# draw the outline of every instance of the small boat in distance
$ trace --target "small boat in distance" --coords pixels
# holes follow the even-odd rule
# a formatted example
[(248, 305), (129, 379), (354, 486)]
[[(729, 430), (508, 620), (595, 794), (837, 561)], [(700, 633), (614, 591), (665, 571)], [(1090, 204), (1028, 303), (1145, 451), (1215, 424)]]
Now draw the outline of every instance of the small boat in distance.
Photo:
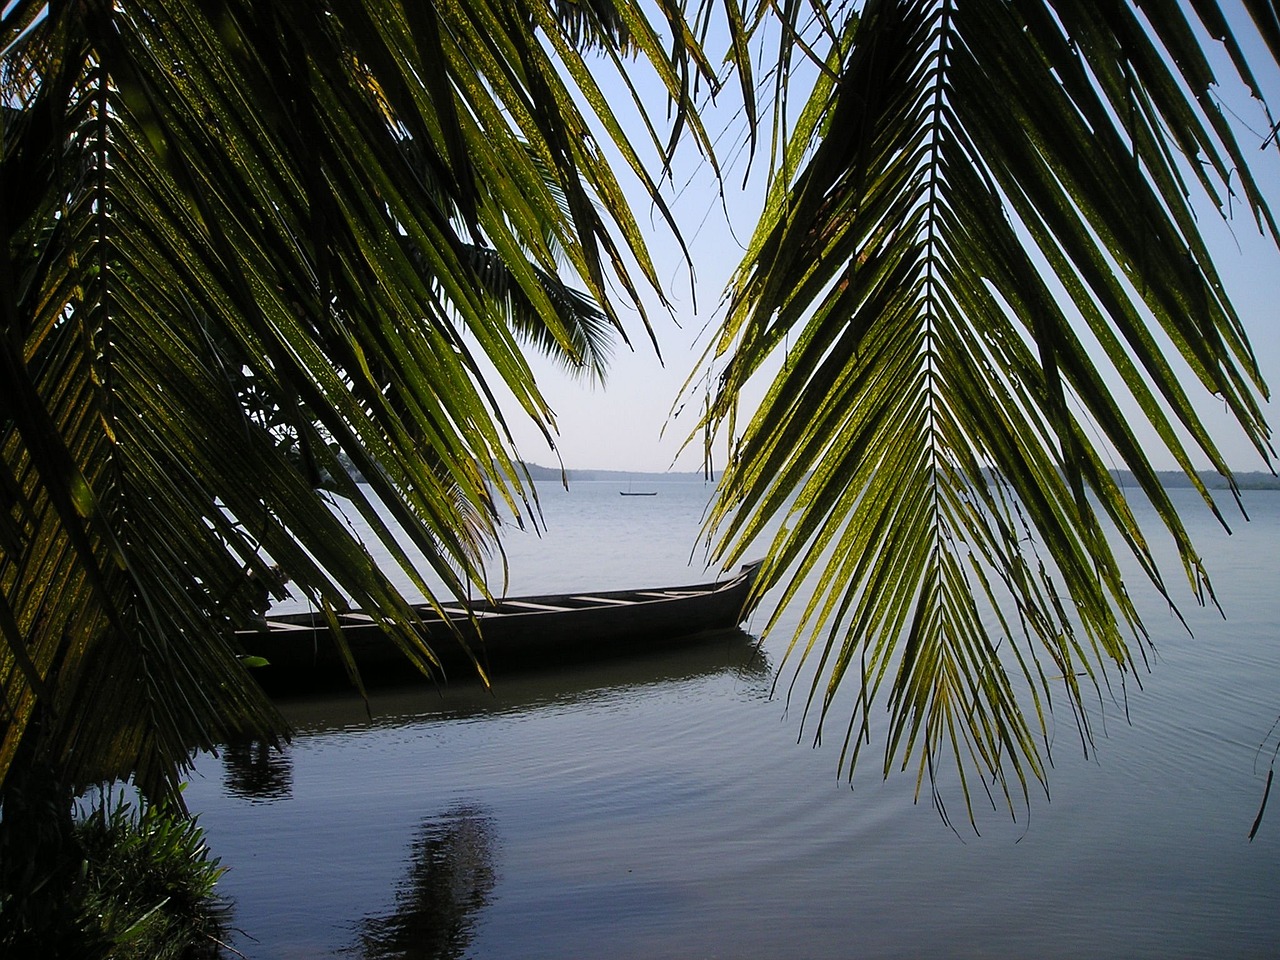
[(656, 496), (657, 492), (656, 490), (650, 491), (632, 491), (632, 483), (629, 479), (627, 489), (624, 491), (619, 491), (620, 496), (643, 496), (645, 497)]
[[(761, 563), (746, 564), (730, 579), (684, 586), (532, 596), (471, 603), (442, 603), (443, 616), (428, 605), (415, 606), (416, 630), (446, 670), (474, 671), (474, 664), (458, 638), (459, 633), (489, 674), (524, 667), (541, 668), (571, 662), (598, 659), (721, 636), (737, 629), (749, 613), (750, 590)], [(314, 612), (266, 616), (263, 627), (236, 632), (237, 644), (243, 654), (268, 661), (265, 666), (253, 667), (253, 674), (270, 693), (301, 693), (340, 687), (350, 683), (324, 614)], [(371, 616), (357, 611), (335, 615), (365, 684), (404, 683), (424, 679)]]

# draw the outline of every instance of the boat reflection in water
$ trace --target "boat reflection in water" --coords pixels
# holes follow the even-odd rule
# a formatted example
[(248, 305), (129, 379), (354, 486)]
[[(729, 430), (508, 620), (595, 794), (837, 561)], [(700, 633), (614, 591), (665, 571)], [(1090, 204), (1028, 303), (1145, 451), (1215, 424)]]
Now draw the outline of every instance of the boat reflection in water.
[[(659, 686), (728, 672), (766, 697), (773, 674), (757, 638), (739, 628), (684, 646), (621, 658), (545, 669), (524, 669), (494, 676), (491, 688), (472, 675), (434, 687), (418, 683), (370, 689), (367, 702), (352, 690), (276, 701), (292, 730), (295, 743), (306, 743), (357, 730), (393, 729), (451, 720), (532, 713), (544, 709), (556, 709)], [(276, 747), (260, 741), (250, 741), (223, 747), (223, 784), (229, 795), (258, 804), (291, 799), (293, 778), (289, 743)]]
[(419, 683), (369, 689), (368, 704), (352, 690), (333, 695), (277, 700), (281, 711), (299, 739), (352, 728), (391, 728), (441, 720), (529, 713), (542, 709), (588, 702), (662, 684), (676, 683), (726, 672), (738, 674), (766, 688), (771, 678), (768, 662), (755, 637), (739, 628), (691, 642), (688, 646), (605, 660), (559, 665), (542, 669), (525, 668), (492, 674), (492, 687), (487, 687), (472, 674), (435, 686)]

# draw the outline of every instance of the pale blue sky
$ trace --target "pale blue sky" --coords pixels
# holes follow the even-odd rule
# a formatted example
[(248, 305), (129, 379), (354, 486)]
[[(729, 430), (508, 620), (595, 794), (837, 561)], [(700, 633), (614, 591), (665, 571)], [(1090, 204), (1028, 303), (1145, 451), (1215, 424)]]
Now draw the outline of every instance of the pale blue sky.
[[(597, 468), (634, 471), (701, 469), (700, 443), (679, 455), (680, 446), (697, 420), (692, 409), (673, 420), (668, 415), (707, 340), (706, 327), (714, 325), (722, 293), (754, 225), (760, 201), (760, 176), (754, 176), (749, 189), (742, 191), (741, 154), (726, 140), (721, 142), (722, 160), (739, 161), (725, 181), (726, 200), (722, 205), (713, 175), (689, 147), (679, 159), (675, 184), (667, 196), (691, 250), (695, 269), (696, 309), (690, 291), (690, 276), (664, 226), (654, 218), (649, 242), (675, 308), (674, 320), (657, 307), (651, 312), (664, 358), (660, 362), (637, 320), (630, 329), (634, 350), (621, 347), (616, 354), (605, 388), (572, 381), (551, 364), (535, 359), (535, 372), (558, 418), (560, 458), (568, 468)], [(1238, 216), (1227, 228), (1205, 216), (1205, 223), (1221, 272), (1241, 314), (1265, 378), (1273, 390), (1280, 388), (1280, 254), (1268, 240), (1262, 239), (1252, 221)], [(1201, 412), (1231, 465), (1240, 471), (1266, 468), (1235, 423), (1208, 397), (1200, 393)], [(1280, 216), (1280, 151), (1274, 143), (1264, 154), (1255, 153), (1261, 134), (1240, 133), (1246, 152), (1261, 159), (1255, 173)], [(512, 427), (523, 459), (552, 466), (557, 460), (537, 430), (513, 416)], [(1227, 88), (1221, 94), (1252, 130), (1265, 131), (1261, 113), (1239, 89)], [(1259, 77), (1273, 103), (1280, 104), (1280, 77), (1273, 69)], [(714, 132), (727, 125), (736, 130), (732, 116), (712, 116), (709, 125)], [(1157, 468), (1173, 468), (1171, 457), (1155, 456)], [(1268, 420), (1277, 427), (1276, 403), (1266, 406)], [(756, 170), (762, 173), (765, 157), (756, 157)], [(721, 441), (716, 450), (717, 467), (725, 445)]]

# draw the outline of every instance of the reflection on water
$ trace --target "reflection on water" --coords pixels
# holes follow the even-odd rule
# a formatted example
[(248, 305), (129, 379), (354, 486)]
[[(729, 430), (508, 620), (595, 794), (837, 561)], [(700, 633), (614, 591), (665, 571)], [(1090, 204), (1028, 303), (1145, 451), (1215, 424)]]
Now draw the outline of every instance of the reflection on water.
[[(624, 659), (495, 677), (491, 688), (467, 678), (436, 689), (418, 684), (372, 691), (367, 703), (354, 693), (285, 700), (278, 705), (296, 733), (292, 742), (279, 748), (258, 741), (230, 745), (220, 751), (222, 792), (242, 804), (235, 813), (241, 829), (252, 831), (245, 802), (256, 808), (255, 817), (275, 806), (282, 823), (296, 824), (297, 842), (287, 840), (288, 826), (274, 838), (300, 868), (291, 881), (275, 870), (274, 903), (263, 894), (236, 896), (235, 925), (252, 930), (256, 942), (246, 955), (265, 959), (289, 954), (268, 932), (260, 911), (287, 930), (295, 952), (374, 958), (453, 958), (471, 955), (478, 926), (492, 919), (491, 894), (500, 880), (496, 823), (507, 820), (508, 811), (494, 809), (482, 794), (450, 799), (430, 795), (437, 777), (454, 784), (466, 780), (431, 748), (453, 732), (495, 724), (535, 730), (537, 724), (653, 700), (669, 699), (716, 682), (727, 683), (750, 699), (766, 699), (772, 678), (770, 663), (751, 634), (736, 631), (688, 647)], [(328, 910), (306, 902), (315, 876), (343, 874), (347, 885), (343, 897)], [(315, 910), (345, 930), (346, 946), (335, 949), (306, 939), (316, 927), (300, 918)], [(358, 794), (359, 824), (347, 831), (335, 824), (351, 824), (334, 805), (350, 792)], [(382, 765), (380, 754), (409, 743), (411, 763)], [(244, 854), (235, 857), (234, 879), (243, 879), (253, 864)], [(252, 845), (252, 857), (269, 858), (261, 841)], [(590, 791), (574, 790), (575, 802), (586, 800)], [(218, 815), (205, 804), (206, 823)], [(370, 761), (372, 778), (358, 772)], [(485, 762), (475, 753), (472, 772)], [(402, 795), (403, 806), (387, 800)]]
[(407, 877), (398, 885), (392, 914), (365, 917), (359, 924), (359, 947), (361, 955), (374, 960), (447, 960), (464, 956), (470, 947), (479, 913), (488, 903), (496, 881), (494, 827), (493, 818), (478, 804), (463, 802), (442, 815), (424, 820), (412, 842)]
[(287, 798), (292, 794), (293, 773), (291, 760), (286, 749), (261, 740), (248, 740), (224, 746), (223, 751), (223, 780), (227, 793), (231, 796), (257, 802), (270, 802)]
[(423, 720), (460, 719), (516, 715), (580, 706), (630, 690), (638, 692), (725, 673), (767, 698), (772, 675), (768, 659), (755, 638), (740, 629), (677, 650), (664, 650), (642, 656), (560, 667), (543, 671), (528, 670), (493, 676), (490, 688), (472, 677), (458, 678), (436, 689), (415, 683), (404, 687), (372, 689), (367, 703), (353, 692), (280, 701), (280, 708), (300, 739), (340, 730), (365, 730), (400, 727)]
[[(299, 740), (310, 740), (338, 732), (399, 728), (420, 722), (528, 714), (544, 710), (573, 708), (628, 691), (638, 692), (725, 673), (762, 698), (767, 697), (773, 675), (767, 656), (752, 635), (737, 629), (717, 639), (649, 655), (495, 677), (490, 688), (470, 677), (433, 690), (420, 684), (372, 691), (367, 702), (353, 692), (283, 700), (279, 705)], [(223, 782), (229, 796), (265, 804), (292, 797), (293, 773), (290, 745), (273, 746), (261, 741), (248, 741), (223, 747)]]

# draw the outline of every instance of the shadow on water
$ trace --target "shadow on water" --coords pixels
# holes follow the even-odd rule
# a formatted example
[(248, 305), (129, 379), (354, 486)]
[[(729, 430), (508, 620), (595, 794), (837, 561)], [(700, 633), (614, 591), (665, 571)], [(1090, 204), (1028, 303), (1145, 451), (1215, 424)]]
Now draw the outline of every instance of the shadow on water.
[[(773, 671), (757, 639), (741, 629), (690, 646), (630, 657), (494, 676), (488, 688), (475, 677), (457, 678), (436, 688), (417, 683), (371, 690), (367, 703), (353, 691), (277, 701), (282, 713), (293, 729), (296, 741), (310, 741), (346, 731), (402, 728), (424, 723), (526, 714), (568, 708), (632, 692), (641, 696), (652, 689), (728, 673), (761, 699), (768, 697)], [(271, 803), (292, 797), (292, 764), (289, 744), (278, 749), (255, 741), (224, 747), (224, 786), (231, 796), (257, 803)]]
[(481, 806), (463, 802), (443, 814), (425, 819), (411, 842), (407, 876), (397, 887), (394, 911), (386, 915), (364, 917), (359, 923), (358, 954), (371, 960), (450, 960), (466, 956), (481, 911), (487, 906), (496, 881), (494, 822)]

